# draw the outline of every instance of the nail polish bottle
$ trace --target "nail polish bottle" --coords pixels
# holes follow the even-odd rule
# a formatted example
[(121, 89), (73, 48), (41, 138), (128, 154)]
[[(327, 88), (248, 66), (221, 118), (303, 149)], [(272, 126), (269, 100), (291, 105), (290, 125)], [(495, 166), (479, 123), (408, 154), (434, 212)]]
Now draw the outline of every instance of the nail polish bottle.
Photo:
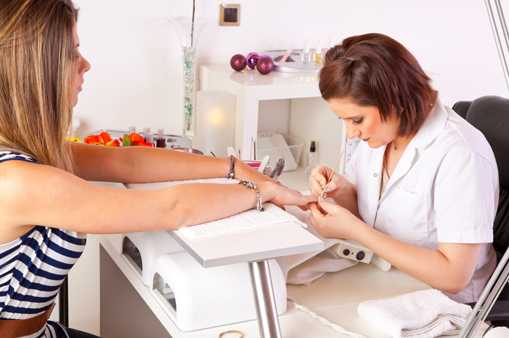
[(155, 141), (157, 149), (158, 148), (166, 148), (166, 139), (164, 135), (164, 131), (163, 129), (159, 129), (156, 135)]
[(306, 168), (305, 170), (305, 174), (307, 178), (310, 175), (313, 168), (317, 166), (318, 162), (317, 151), (317, 146), (316, 141), (311, 141), (310, 144), (308, 154), (308, 159)]
[(143, 138), (144, 136), (145, 143), (152, 144), (154, 143), (154, 141), (152, 133), (150, 128), (144, 128), (142, 134)]

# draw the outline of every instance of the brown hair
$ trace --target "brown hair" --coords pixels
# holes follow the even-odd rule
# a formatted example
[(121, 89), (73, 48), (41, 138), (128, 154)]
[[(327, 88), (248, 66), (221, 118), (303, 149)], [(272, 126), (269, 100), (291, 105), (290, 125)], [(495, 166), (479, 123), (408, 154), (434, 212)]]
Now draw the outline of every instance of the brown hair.
[(3, 0), (0, 7), (0, 144), (30, 154), (40, 163), (51, 165), (71, 171), (71, 154), (64, 142), (70, 127), (72, 110), (72, 104), (70, 95), (72, 76), (76, 69), (78, 60), (74, 49), (73, 28), (77, 19), (77, 11), (70, 0)]
[(430, 85), (430, 79), (424, 72), (413, 55), (402, 45), (395, 40), (385, 35), (376, 33), (372, 33), (345, 38), (341, 44), (335, 46), (327, 51), (324, 65), (320, 72), (320, 78), (319, 85), (322, 96), (325, 100), (349, 97), (356, 103), (363, 106), (375, 106), (379, 109), (383, 122), (393, 113), (400, 119), (399, 135), (407, 135), (415, 133), (423, 123), (436, 99), (436, 93)]

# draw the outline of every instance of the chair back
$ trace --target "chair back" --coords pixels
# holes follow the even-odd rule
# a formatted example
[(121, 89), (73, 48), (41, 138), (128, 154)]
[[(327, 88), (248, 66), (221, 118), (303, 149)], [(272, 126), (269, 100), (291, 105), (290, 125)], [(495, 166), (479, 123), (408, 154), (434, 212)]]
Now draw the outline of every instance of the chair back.
[(509, 99), (496, 96), (484, 96), (472, 101), (461, 101), (454, 104), (453, 109), (461, 116), (482, 132), (491, 146), (494, 153), (498, 168), (500, 188), (500, 196), (499, 203), (494, 223), (494, 247), (497, 253), (498, 260), (500, 259), (509, 246)]

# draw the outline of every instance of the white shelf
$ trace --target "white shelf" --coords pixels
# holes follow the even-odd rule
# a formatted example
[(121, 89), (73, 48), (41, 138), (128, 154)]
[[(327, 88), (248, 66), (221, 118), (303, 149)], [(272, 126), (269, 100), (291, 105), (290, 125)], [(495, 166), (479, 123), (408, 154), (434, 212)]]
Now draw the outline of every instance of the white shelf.
[(218, 91), (227, 92), (236, 96), (235, 131), (235, 148), (241, 151), (241, 159), (253, 159), (253, 141), (257, 139), (259, 110), (260, 102), (267, 100), (311, 98), (320, 98), (317, 73), (283, 73), (275, 71), (267, 75), (262, 75), (256, 71), (246, 70), (239, 72), (232, 70), (229, 65), (201, 65), (200, 70), (200, 88), (204, 91)]
[(226, 90), (231, 92), (235, 95), (242, 94), (247, 94), (259, 100), (267, 100), (293, 98), (321, 97), (318, 84), (318, 74), (306, 72), (284, 73), (275, 71), (266, 75), (262, 75), (254, 70), (245, 70), (241, 72), (237, 72), (233, 70), (227, 65), (219, 65), (204, 65), (200, 68), (201, 90)]
[[(291, 135), (301, 139), (304, 146), (304, 157), (311, 141), (317, 142), (318, 148), (318, 162), (337, 170), (340, 166), (340, 156), (344, 140), (344, 133), (342, 123), (336, 117), (320, 95), (318, 74), (309, 72), (291, 73), (273, 72), (267, 75), (262, 75), (255, 71), (249, 71), (237, 72), (231, 69), (229, 65), (213, 65), (200, 66), (200, 82), (202, 91), (219, 92), (224, 92), (235, 96), (235, 134), (234, 145), (236, 150), (240, 150), (240, 158), (251, 161), (254, 157), (254, 143), (258, 138), (259, 132), (268, 131)], [(285, 173), (281, 179), (291, 187), (300, 190), (307, 190), (307, 179), (304, 174), (304, 169), (300, 168), (294, 172)], [(279, 106), (276, 110), (264, 110), (267, 103), (273, 104), (278, 100), (289, 102), (286, 107)], [(277, 118), (272, 115), (280, 114)]]

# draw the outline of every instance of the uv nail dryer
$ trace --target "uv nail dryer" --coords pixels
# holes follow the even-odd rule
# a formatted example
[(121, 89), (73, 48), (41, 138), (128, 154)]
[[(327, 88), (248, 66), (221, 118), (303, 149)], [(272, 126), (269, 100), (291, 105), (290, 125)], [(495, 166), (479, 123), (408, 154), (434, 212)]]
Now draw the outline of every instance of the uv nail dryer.
[[(240, 263), (216, 267), (204, 268), (178, 244), (168, 232), (161, 232), (131, 233), (123, 235), (122, 242), (122, 253), (128, 261), (140, 274), (145, 285), (150, 288), (161, 306), (181, 331), (193, 331), (250, 320), (257, 319), (256, 309), (250, 271), (248, 263)], [(269, 260), (270, 271), (276, 306), (279, 315), (287, 311), (287, 293), (285, 277), (278, 263), (274, 260)]]
[[(257, 318), (253, 287), (248, 263), (240, 263), (224, 266), (205, 268), (186, 252), (170, 253), (159, 257), (156, 264), (156, 271), (153, 282), (153, 291), (162, 306), (181, 331), (193, 331), (250, 320)], [(284, 274), (275, 260), (270, 260), (269, 264), (277, 312), (281, 314), (285, 312), (287, 307), (287, 292)]]
[(157, 259), (162, 255), (178, 252), (182, 252), (184, 250), (167, 231), (161, 231), (159, 232), (143, 232), (124, 234), (122, 240), (122, 253), (136, 270), (141, 274), (144, 284), (149, 287), (152, 287), (153, 283), (153, 279), (155, 272)]

